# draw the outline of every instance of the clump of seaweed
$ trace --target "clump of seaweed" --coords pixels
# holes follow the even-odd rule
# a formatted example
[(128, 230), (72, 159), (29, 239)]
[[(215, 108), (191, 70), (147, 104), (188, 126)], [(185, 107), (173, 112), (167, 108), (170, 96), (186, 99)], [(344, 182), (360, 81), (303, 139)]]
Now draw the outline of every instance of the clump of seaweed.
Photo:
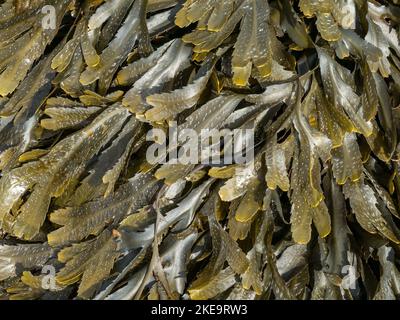
[[(396, 0), (60, 0), (0, 0), (0, 299), (400, 299), (400, 209), (399, 145), (400, 107), (400, 3)], [(151, 145), (147, 138), (153, 128), (167, 133), (175, 122), (179, 129), (206, 130), (248, 130), (254, 138), (253, 158), (245, 163), (170, 163), (161, 156), (150, 162), (146, 154)], [(186, 141), (169, 141), (165, 148), (169, 154), (185, 149)]]

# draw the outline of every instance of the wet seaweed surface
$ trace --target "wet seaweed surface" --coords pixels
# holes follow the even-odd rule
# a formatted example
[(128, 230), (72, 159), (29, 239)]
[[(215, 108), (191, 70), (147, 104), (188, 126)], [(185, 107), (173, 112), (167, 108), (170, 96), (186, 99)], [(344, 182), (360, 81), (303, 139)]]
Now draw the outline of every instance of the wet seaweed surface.
[[(223, 299), (337, 299), (400, 299), (400, 192), (398, 131), (400, 123), (400, 4), (399, 0), (115, 0), (0, 0), (0, 299)], [(167, 161), (161, 155), (150, 161), (148, 152), (154, 145), (148, 135), (155, 130), (168, 133), (172, 127), (197, 133), (200, 144), (208, 140), (199, 134), (204, 130), (245, 132), (252, 141), (251, 156), (243, 163), (227, 160), (226, 148), (216, 148), (211, 157), (223, 160), (206, 162), (202, 154), (197, 162)], [(189, 149), (187, 140), (179, 138), (177, 142), (169, 137), (164, 149), (171, 161)], [(228, 146), (232, 139), (216, 139), (215, 146)]]

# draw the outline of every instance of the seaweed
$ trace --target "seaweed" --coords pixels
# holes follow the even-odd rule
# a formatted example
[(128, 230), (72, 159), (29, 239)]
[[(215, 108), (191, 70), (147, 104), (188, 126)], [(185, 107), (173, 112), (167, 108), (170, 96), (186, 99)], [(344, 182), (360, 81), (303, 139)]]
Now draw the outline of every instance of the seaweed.
[(400, 190), (398, 129), (400, 122), (400, 9), (398, 1), (356, 0), (89, 0), (0, 0), (0, 299), (93, 299), (97, 300), (166, 299), (310, 300), (399, 299)]

